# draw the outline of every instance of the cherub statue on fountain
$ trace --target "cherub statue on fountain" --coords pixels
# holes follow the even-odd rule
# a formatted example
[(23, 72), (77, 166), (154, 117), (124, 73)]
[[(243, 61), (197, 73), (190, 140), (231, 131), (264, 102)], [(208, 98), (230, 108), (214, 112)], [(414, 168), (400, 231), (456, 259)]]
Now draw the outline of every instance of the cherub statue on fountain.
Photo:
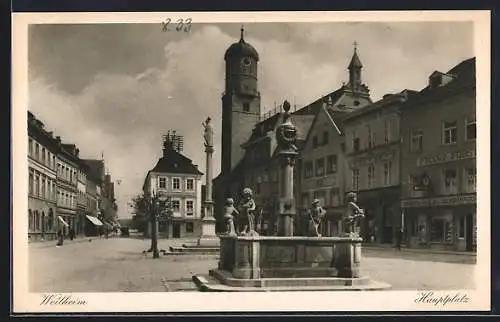
[(309, 233), (308, 231), (309, 236), (314, 237), (321, 237), (321, 234), (319, 232), (319, 227), (323, 219), (326, 214), (326, 212), (322, 207), (319, 200), (318, 199), (314, 199), (312, 203), (311, 207), (308, 211), (309, 219), (310, 217), (309, 224)]
[(364, 216), (364, 210), (360, 208), (357, 204), (357, 196), (355, 192), (349, 192), (346, 196), (347, 208), (345, 213), (343, 223), (344, 221), (344, 233), (350, 235), (357, 235), (355, 228), (359, 226), (359, 222)]
[(234, 216), (236, 216), (240, 214), (234, 206), (234, 200), (231, 198), (227, 198), (225, 204), (224, 221), (225, 219), (226, 233), (228, 235), (236, 235), (236, 233), (234, 223)]
[(256, 205), (253, 198), (253, 191), (249, 188), (244, 188), (242, 194), (241, 209), (242, 207), (243, 212), (246, 216), (248, 221), (246, 225), (241, 233), (243, 235), (259, 235), (255, 230), (255, 215)]

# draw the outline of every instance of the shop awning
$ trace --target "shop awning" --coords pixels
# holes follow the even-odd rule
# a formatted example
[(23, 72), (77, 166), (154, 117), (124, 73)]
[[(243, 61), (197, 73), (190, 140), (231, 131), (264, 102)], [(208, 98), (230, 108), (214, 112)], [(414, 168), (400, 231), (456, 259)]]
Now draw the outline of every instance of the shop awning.
[(61, 216), (58, 216), (59, 221), (64, 225), (64, 226), (69, 227), (69, 224), (66, 222), (64, 220)]
[(87, 219), (93, 223), (94, 225), (98, 226), (102, 226), (103, 224), (97, 217), (86, 215)]

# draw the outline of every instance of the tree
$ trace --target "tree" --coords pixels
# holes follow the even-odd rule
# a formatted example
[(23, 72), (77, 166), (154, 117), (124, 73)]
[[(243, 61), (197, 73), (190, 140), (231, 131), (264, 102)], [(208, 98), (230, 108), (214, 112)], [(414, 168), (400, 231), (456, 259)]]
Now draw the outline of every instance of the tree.
[(171, 211), (171, 198), (164, 198), (153, 192), (153, 195), (145, 195), (145, 194), (134, 197), (132, 201), (134, 209), (136, 221), (138, 222), (151, 223), (151, 246), (148, 252), (153, 252), (153, 258), (159, 258), (157, 228), (158, 220), (166, 217)]

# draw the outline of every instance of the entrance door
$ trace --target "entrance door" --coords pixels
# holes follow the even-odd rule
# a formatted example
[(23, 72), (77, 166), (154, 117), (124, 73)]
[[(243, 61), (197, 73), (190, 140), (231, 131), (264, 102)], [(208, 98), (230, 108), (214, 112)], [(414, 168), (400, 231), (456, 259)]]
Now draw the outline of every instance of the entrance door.
[(174, 223), (173, 226), (173, 238), (180, 238), (180, 224), (178, 223)]
[(465, 224), (466, 232), (466, 237), (465, 235), (466, 243), (466, 250), (468, 251), (472, 251), (473, 249), (473, 215), (471, 214), (467, 214), (466, 217), (466, 226)]

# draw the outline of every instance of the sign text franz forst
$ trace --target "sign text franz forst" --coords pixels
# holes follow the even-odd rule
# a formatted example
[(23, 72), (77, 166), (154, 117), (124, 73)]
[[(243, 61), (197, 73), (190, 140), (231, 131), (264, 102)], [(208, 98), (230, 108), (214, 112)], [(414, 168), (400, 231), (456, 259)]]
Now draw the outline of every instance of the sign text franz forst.
[(441, 154), (430, 156), (425, 156), (417, 158), (417, 165), (418, 167), (434, 164), (444, 163), (449, 162), (472, 158), (476, 158), (476, 152), (474, 148), (470, 150), (460, 151), (443, 153)]
[(457, 205), (472, 204), (476, 203), (476, 194), (471, 195), (450, 196), (434, 198), (416, 199), (409, 199), (401, 201), (401, 206), (406, 208), (415, 207), (429, 207), (436, 206)]

